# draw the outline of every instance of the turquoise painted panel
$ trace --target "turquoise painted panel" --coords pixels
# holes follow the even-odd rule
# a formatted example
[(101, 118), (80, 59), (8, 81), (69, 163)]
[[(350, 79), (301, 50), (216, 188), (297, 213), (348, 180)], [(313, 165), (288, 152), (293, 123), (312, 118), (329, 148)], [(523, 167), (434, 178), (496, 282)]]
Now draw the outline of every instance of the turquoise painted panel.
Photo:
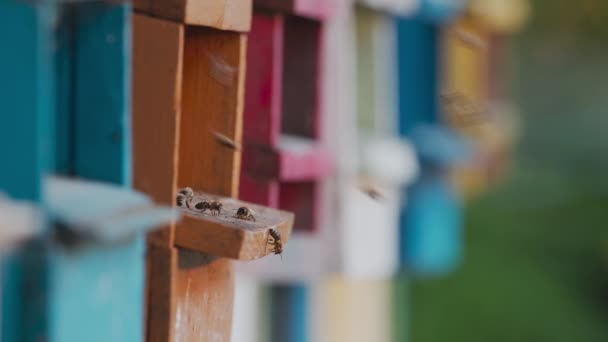
[[(39, 202), (42, 196), (42, 175), (51, 168), (53, 159), (52, 126), (54, 113), (52, 39), (56, 10), (51, 3), (29, 3), (20, 1), (0, 0), (0, 40), (5, 47), (0, 55), (0, 134), (0, 158), (3, 162), (0, 172), (0, 190), (15, 198)], [(45, 264), (39, 249), (34, 247), (15, 252), (2, 261), (2, 287), (1, 340), (5, 342), (20, 341), (38, 341), (43, 339), (46, 328)]]
[(430, 21), (419, 19), (398, 19), (399, 93), (399, 124), (400, 134), (409, 137), (414, 144), (421, 166), (421, 175), (419, 181), (404, 191), (407, 198), (407, 205), (402, 210), (400, 220), (400, 267), (409, 274), (423, 276), (435, 276), (450, 272), (458, 265), (462, 256), (462, 210), (458, 199), (445, 178), (444, 171), (451, 165), (465, 158), (469, 152), (466, 144), (457, 136), (443, 128), (438, 116), (438, 28)]
[(438, 29), (433, 25), (420, 20), (400, 18), (397, 22), (398, 56), (399, 117), (399, 131), (401, 135), (407, 135), (415, 125), (422, 122), (431, 123), (437, 119), (437, 108), (436, 99), (438, 83), (437, 37)]
[(462, 257), (463, 234), (462, 221), (462, 211), (460, 202), (450, 185), (439, 175), (428, 174), (411, 187), (407, 193), (408, 199), (408, 206), (402, 214), (401, 255), (402, 268), (412, 275), (417, 276), (437, 276), (451, 272), (460, 264)]
[(73, 34), (73, 14), (72, 6), (63, 6), (59, 13), (59, 18), (57, 22), (55, 40), (55, 69), (56, 99), (57, 111), (55, 127), (56, 131), (55, 138), (55, 174), (70, 175), (74, 174), (73, 165), (73, 116), (74, 98), (72, 89), (74, 73), (73, 58), (74, 35)]
[(131, 36), (131, 6), (127, 4), (111, 4), (107, 2), (79, 3), (74, 25), (75, 44), (74, 109), (74, 128), (76, 144), (74, 148), (75, 173), (82, 177), (124, 184), (131, 187), (131, 129), (130, 124)]
[(58, 342), (85, 341), (90, 342), (125, 341), (143, 341), (143, 298), (144, 280), (143, 273), (145, 248), (142, 238), (121, 245), (93, 247), (89, 246), (73, 250), (53, 249), (50, 254), (51, 274), (49, 282), (50, 300), (51, 307), (49, 340)]
[(439, 23), (443, 23), (451, 20), (461, 13), (465, 8), (467, 0), (421, 0), (416, 15), (419, 18), (432, 22)]
[(41, 196), (41, 174), (51, 166), (53, 147), (50, 143), (53, 108), (53, 87), (52, 28), (55, 12), (53, 6), (41, 4), (36, 6), (19, 1), (0, 0), (0, 40), (4, 47), (0, 56), (0, 95), (2, 107), (0, 111), (0, 156), (6, 164), (0, 167), (0, 190), (7, 192), (13, 197), (19, 199), (39, 200)]
[[(86, 2), (69, 5), (65, 26), (68, 32), (64, 32), (65, 52), (59, 54), (63, 60), (57, 64), (64, 72), (58, 81), (69, 101), (59, 108), (63, 111), (60, 116), (61, 129), (56, 130), (67, 134), (63, 141), (58, 139), (57, 145), (64, 149), (58, 156), (65, 157), (57, 162), (66, 166), (58, 169), (61, 173), (73, 174), (83, 178), (131, 186), (130, 86), (131, 41), (130, 5), (99, 2)], [(136, 238), (116, 244), (83, 244), (75, 247), (55, 246), (49, 250), (49, 296), (50, 300), (49, 337), (50, 341), (143, 341), (144, 313), (144, 241), (141, 232)]]
[(304, 285), (285, 285), (283, 286), (273, 286), (271, 289), (271, 342), (278, 342), (288, 341), (292, 342), (305, 342), (309, 341), (308, 332), (308, 313), (309, 289)]

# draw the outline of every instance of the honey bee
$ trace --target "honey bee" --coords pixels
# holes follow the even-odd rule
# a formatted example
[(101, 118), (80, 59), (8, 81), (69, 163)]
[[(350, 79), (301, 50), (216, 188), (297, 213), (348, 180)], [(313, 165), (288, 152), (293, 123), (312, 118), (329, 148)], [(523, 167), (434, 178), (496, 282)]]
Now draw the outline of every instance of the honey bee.
[(237, 211), (235, 217), (242, 220), (255, 221), (254, 212), (253, 210), (247, 207), (241, 207), (237, 209)]
[(233, 140), (226, 136), (218, 132), (214, 132), (214, 135), (217, 141), (223, 146), (233, 150), (239, 150), (239, 147)]
[(183, 195), (187, 198), (189, 198), (193, 196), (193, 191), (190, 187), (186, 187), (179, 190), (178, 193)]
[(273, 240), (268, 242), (268, 243), (273, 245), (273, 247), (272, 251), (274, 254), (278, 254), (282, 256), (283, 246), (280, 233), (275, 229), (274, 228), (269, 230), (269, 234), (272, 239)]
[(478, 35), (472, 32), (459, 29), (455, 31), (455, 33), (459, 40), (466, 46), (471, 49), (484, 49), (486, 46), (482, 38)]
[(182, 207), (185, 205), (187, 200), (184, 194), (180, 193), (178, 193), (176, 197), (176, 202), (177, 206)]
[(219, 215), (223, 207), (223, 205), (221, 202), (217, 201), (212, 201), (208, 203), (209, 207), (210, 212), (211, 210), (212, 215)]
[(382, 193), (377, 189), (371, 186), (362, 186), (360, 190), (372, 199), (377, 201), (383, 199), (384, 197)]
[(207, 201), (199, 201), (201, 202), (197, 202), (194, 206), (195, 209), (200, 211), (203, 212), (204, 212), (211, 209), (210, 203)]

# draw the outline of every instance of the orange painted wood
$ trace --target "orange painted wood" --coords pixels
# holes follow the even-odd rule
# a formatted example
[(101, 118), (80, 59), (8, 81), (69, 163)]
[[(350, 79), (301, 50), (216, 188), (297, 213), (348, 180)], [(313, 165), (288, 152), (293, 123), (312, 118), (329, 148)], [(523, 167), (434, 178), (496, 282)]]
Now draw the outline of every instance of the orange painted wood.
[(249, 31), (251, 25), (252, 5), (252, 0), (137, 0), (133, 2), (136, 11), (158, 17), (175, 21), (189, 25), (213, 27), (217, 29), (224, 30), (244, 32)]

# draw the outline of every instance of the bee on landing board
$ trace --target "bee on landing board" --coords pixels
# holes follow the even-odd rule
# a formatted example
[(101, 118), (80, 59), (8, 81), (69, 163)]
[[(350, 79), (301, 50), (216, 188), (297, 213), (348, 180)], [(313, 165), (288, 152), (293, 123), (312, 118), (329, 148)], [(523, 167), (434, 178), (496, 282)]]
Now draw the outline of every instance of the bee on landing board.
[(195, 209), (201, 212), (204, 212), (211, 209), (211, 206), (209, 202), (207, 201), (199, 201), (194, 205), (194, 209)]
[(237, 209), (235, 216), (235, 217), (242, 220), (255, 221), (256, 221), (253, 210), (247, 207), (241, 207)]
[(189, 198), (193, 196), (193, 191), (190, 187), (186, 187), (181, 189), (178, 191), (178, 194), (182, 194), (183, 195), (187, 198)]
[(271, 251), (275, 254), (280, 254), (282, 259), (282, 252), (283, 246), (280, 233), (275, 229), (273, 228), (274, 229), (270, 229), (269, 234), (272, 239), (273, 240), (268, 242), (268, 243), (273, 245), (273, 250)]
[(223, 206), (223, 205), (221, 202), (217, 201), (212, 201), (208, 203), (209, 207), (210, 212), (211, 210), (212, 215), (219, 215), (222, 210)]
[(178, 193), (176, 197), (176, 205), (180, 207), (183, 207), (186, 203), (186, 198), (184, 194), (180, 193)]
[(185, 206), (189, 208), (190, 206), (190, 202), (194, 195), (193, 191), (190, 187), (186, 187), (179, 190), (176, 196), (176, 204), (181, 207)]

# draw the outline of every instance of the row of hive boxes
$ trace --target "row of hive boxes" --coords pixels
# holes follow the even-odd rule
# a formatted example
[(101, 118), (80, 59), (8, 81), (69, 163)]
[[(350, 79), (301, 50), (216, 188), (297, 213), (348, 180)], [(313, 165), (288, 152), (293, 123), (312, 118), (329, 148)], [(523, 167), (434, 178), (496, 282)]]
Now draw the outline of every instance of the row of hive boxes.
[[(387, 277), (394, 273), (399, 264), (399, 216), (407, 202), (402, 196), (403, 188), (414, 179), (418, 170), (415, 153), (405, 138), (399, 138), (398, 122), (411, 115), (399, 110), (399, 97), (411, 96), (399, 90), (397, 41), (399, 33), (395, 17), (377, 8), (360, 6), (347, 9), (323, 21), (319, 21), (255, 11), (249, 39), (244, 117), (244, 148), (240, 195), (244, 199), (296, 212), (295, 234), (283, 260), (270, 258), (242, 266), (241, 270), (269, 279), (288, 281), (307, 280), (326, 273), (339, 272), (355, 277)], [(438, 32), (437, 67), (440, 75), (434, 92), (424, 95), (439, 102), (440, 122), (473, 140), (477, 153), (466, 167), (453, 172), (456, 182), (464, 193), (479, 191), (497, 178), (490, 171), (501, 171), (500, 166), (508, 157), (511, 126), (505, 125), (509, 114), (493, 110), (492, 103), (502, 104), (506, 99), (501, 35), (480, 24), (480, 20), (465, 16), (459, 21), (445, 25)], [(383, 193), (383, 201), (368, 195), (371, 187)]]

